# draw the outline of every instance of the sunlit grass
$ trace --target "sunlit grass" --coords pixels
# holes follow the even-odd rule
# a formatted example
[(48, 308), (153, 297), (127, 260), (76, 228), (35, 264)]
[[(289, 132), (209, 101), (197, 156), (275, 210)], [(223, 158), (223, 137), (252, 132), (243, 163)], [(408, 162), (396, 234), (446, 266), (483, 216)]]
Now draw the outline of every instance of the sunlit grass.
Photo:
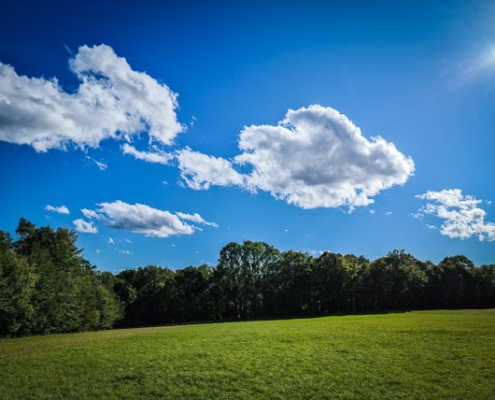
[(89, 398), (141, 399), (158, 398), (183, 399), (259, 398), (276, 399), (299, 398), (309, 399), (336, 398), (408, 398), (491, 399), (495, 390), (495, 310), (470, 311), (436, 311), (393, 314), (346, 316), (309, 319), (208, 324), (154, 328), (121, 330), (4, 340), (0, 341), (0, 399), (52, 399)]

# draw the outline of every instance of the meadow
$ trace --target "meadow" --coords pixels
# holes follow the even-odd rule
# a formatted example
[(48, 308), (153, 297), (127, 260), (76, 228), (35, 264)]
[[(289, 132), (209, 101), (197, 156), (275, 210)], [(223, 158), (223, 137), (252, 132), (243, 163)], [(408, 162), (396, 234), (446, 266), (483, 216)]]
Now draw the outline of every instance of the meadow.
[(487, 399), (495, 397), (495, 310), (461, 310), (457, 311), (429, 311), (364, 315), (331, 316), (319, 318), (217, 323), (101, 331), (96, 332), (52, 335), (0, 340), (0, 399), (154, 399), (239, 399), (244, 398), (267, 399)]

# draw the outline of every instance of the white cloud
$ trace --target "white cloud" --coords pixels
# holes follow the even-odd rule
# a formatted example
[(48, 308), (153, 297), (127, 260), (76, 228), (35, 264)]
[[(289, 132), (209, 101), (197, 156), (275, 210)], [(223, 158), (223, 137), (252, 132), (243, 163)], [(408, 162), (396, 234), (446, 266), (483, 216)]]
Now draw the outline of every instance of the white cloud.
[(236, 185), (245, 186), (245, 178), (233, 169), (231, 162), (222, 158), (218, 158), (200, 153), (192, 150), (187, 147), (177, 152), (176, 157), (179, 163), (179, 167), (181, 171), (181, 176), (189, 187), (197, 190), (202, 189), (209, 189), (211, 185), (224, 186)]
[(183, 221), (191, 221), (205, 225), (213, 226), (217, 226), (215, 223), (207, 222), (198, 214), (172, 213), (168, 211), (159, 210), (143, 204), (136, 204), (132, 205), (119, 200), (111, 203), (100, 203), (95, 211), (84, 209), (82, 211), (85, 216), (100, 221), (106, 226), (115, 229), (131, 231), (131, 232), (144, 234), (151, 237), (159, 237), (163, 238), (176, 235), (192, 234), (198, 227), (187, 224)]
[(106, 170), (108, 167), (109, 166), (105, 163), (97, 160), (89, 156), (86, 156), (86, 160), (87, 159), (92, 162), (102, 171)]
[(46, 211), (55, 212), (55, 213), (64, 214), (70, 214), (70, 212), (68, 208), (64, 205), (58, 207), (50, 206), (52, 205), (47, 205), (45, 208)]
[[(288, 111), (284, 119), (276, 126), (266, 125), (245, 127), (240, 133), (239, 148), (243, 152), (232, 161), (205, 155), (188, 149), (182, 150), (177, 156), (183, 179), (188, 186), (194, 189), (207, 189), (212, 185), (237, 185), (249, 190), (260, 189), (271, 193), (274, 197), (303, 208), (348, 206), (351, 210), (357, 206), (365, 206), (373, 203), (372, 197), (385, 189), (405, 183), (415, 170), (413, 160), (398, 151), (395, 145), (378, 136), (368, 140), (362, 136), (361, 131), (346, 116), (331, 108), (313, 105), (306, 108)], [(233, 169), (235, 165), (247, 168), (252, 172), (242, 174)]]
[(489, 222), (485, 222), (486, 212), (477, 206), (484, 201), (475, 198), (469, 195), (464, 196), (459, 188), (439, 191), (429, 191), (421, 195), (415, 196), (420, 199), (432, 201), (434, 203), (428, 203), (419, 210), (415, 217), (419, 218), (425, 215), (432, 215), (444, 220), (440, 228), (440, 233), (451, 238), (466, 239), (476, 235), (480, 241), (486, 240), (491, 241), (495, 241), (495, 223)]
[(115, 243), (114, 239), (111, 237), (109, 237), (107, 241), (107, 243), (111, 244), (112, 245), (116, 244)]
[(107, 169), (108, 167), (108, 165), (102, 162), (100, 162), (96, 160), (94, 160), (95, 163), (99, 169), (103, 171)]
[(98, 216), (98, 214), (93, 210), (85, 209), (81, 209), (81, 211), (86, 218), (90, 219), (97, 218)]
[(205, 221), (198, 213), (190, 214), (179, 212), (175, 214), (180, 218), (184, 220), (185, 220), (202, 224), (209, 226), (217, 227), (219, 226), (215, 223)]
[(153, 151), (151, 152), (138, 151), (136, 148), (126, 143), (122, 147), (123, 153), (130, 155), (138, 159), (146, 162), (164, 164), (162, 165), (167, 165), (173, 157), (172, 155), (160, 150), (155, 146), (153, 146)]
[(82, 46), (75, 57), (69, 61), (70, 68), (81, 82), (75, 93), (66, 93), (56, 79), (34, 78), (18, 75), (12, 66), (0, 63), (0, 140), (18, 144), (26, 144), (32, 146), (36, 151), (43, 152), (53, 148), (66, 149), (70, 144), (81, 148), (96, 147), (105, 139), (130, 140), (134, 136), (146, 131), (151, 141), (169, 145), (177, 135), (185, 129), (176, 119), (177, 96), (165, 85), (158, 82), (146, 74), (132, 70), (125, 58), (116, 55), (111, 47), (104, 45), (91, 47)]
[(76, 228), (74, 229), (78, 232), (85, 233), (97, 233), (98, 231), (97, 229), (91, 221), (89, 222), (82, 219), (77, 219), (73, 221), (73, 222)]

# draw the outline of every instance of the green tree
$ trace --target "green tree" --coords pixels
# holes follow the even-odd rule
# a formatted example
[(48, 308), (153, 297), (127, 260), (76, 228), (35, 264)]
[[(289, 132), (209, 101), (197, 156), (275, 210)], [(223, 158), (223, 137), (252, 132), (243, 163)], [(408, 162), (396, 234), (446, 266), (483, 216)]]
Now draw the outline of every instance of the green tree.
[(388, 304), (388, 308), (395, 309), (414, 309), (421, 308), (421, 300), (428, 282), (428, 277), (425, 271), (425, 266), (417, 259), (403, 250), (394, 250), (388, 254), (385, 258), (393, 283), (389, 295)]
[(34, 315), (34, 309), (32, 305), (32, 298), (37, 276), (25, 257), (19, 255), (13, 250), (12, 237), (8, 234), (0, 230), (0, 336), (19, 336), (30, 333), (31, 325)]
[(362, 300), (363, 310), (370, 311), (374, 311), (387, 309), (389, 306), (389, 301), (394, 283), (388, 261), (385, 257), (383, 257), (373, 261), (362, 270), (360, 276), (360, 287), (361, 293), (360, 297)]
[(176, 313), (180, 321), (193, 321), (206, 320), (210, 318), (211, 303), (208, 290), (213, 273), (213, 269), (207, 265), (202, 265), (197, 267), (190, 266), (175, 272), (175, 279), (174, 283), (176, 292), (177, 300), (175, 313)]
[(339, 312), (347, 312), (352, 311), (354, 301), (355, 287), (355, 264), (350, 262), (350, 259), (345, 259), (342, 255), (325, 251), (315, 262), (312, 275), (311, 293), (312, 299), (312, 309), (315, 314), (325, 314)]
[(475, 290), (474, 288), (475, 296), (475, 304), (477, 308), (491, 308), (495, 307), (495, 264), (488, 265), (483, 265), (475, 270), (474, 272)]
[(451, 309), (462, 308), (467, 308), (474, 307), (476, 298), (474, 281), (475, 267), (472, 261), (465, 256), (461, 255), (450, 257), (446, 257), (439, 263), (440, 281), (437, 288), (440, 301), (440, 306)]
[[(28, 334), (41, 334), (55, 332), (67, 332), (96, 329), (112, 326), (120, 316), (117, 310), (119, 306), (118, 300), (98, 279), (92, 266), (81, 256), (82, 250), (77, 247), (77, 235), (74, 231), (62, 228), (55, 230), (49, 227), (38, 228), (30, 222), (21, 218), (16, 233), (20, 238), (9, 246), (3, 245), (2, 248), (12, 247), (5, 259), (10, 260), (10, 264), (2, 262), (2, 271), (11, 279), (22, 282), (24, 296), (16, 295), (16, 299), (23, 298), (29, 315), (24, 318), (23, 333)], [(14, 307), (19, 313), (22, 308), (21, 304)], [(11, 265), (10, 270), (5, 266)]]
[(234, 242), (229, 243), (221, 249), (217, 268), (217, 272), (214, 276), (216, 288), (216, 294), (218, 301), (223, 302), (220, 314), (230, 318), (239, 318), (244, 319), (262, 316), (264, 300), (266, 293), (264, 282), (271, 264), (278, 262), (280, 253), (277, 249), (263, 242), (244, 241), (242, 245)]
[(310, 279), (314, 263), (313, 257), (306, 253), (302, 252), (298, 252), (290, 250), (281, 254), (278, 262), (270, 263), (265, 280), (266, 289), (265, 304), (266, 315), (271, 316), (290, 316), (305, 315), (309, 313), (310, 300)]
[(174, 272), (167, 268), (150, 265), (145, 267), (140, 267), (136, 270), (125, 270), (120, 272), (117, 277), (127, 282), (134, 289), (127, 289), (127, 294), (131, 294), (135, 292), (135, 300), (127, 303), (125, 319), (122, 324), (129, 326), (136, 326), (155, 325), (177, 321), (176, 305), (177, 303), (174, 284)]

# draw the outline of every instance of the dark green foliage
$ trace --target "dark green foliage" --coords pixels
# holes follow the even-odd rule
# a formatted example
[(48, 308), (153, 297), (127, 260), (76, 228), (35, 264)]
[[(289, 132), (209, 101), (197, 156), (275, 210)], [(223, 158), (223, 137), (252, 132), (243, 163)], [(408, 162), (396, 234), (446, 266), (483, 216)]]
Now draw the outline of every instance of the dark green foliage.
[[(495, 307), (495, 265), (477, 268), (464, 256), (447, 257), (437, 266), (430, 262), (423, 262), (402, 250), (396, 250), (372, 262), (363, 257), (326, 252), (316, 258), (306, 253), (291, 251), (282, 253), (263, 242), (246, 241), (241, 244), (233, 242), (222, 248), (217, 267), (189, 267), (174, 272), (155, 266), (123, 271), (119, 274), (121, 299), (128, 304), (125, 322), (127, 326), (207, 320), (222, 320), (325, 315), (329, 314), (394, 310), (409, 310), (438, 308)], [(132, 292), (138, 293), (134, 302), (127, 300)]]
[(176, 316), (179, 321), (198, 321), (207, 318), (210, 313), (212, 305), (209, 295), (209, 290), (210, 284), (213, 274), (213, 269), (207, 265), (196, 267), (190, 266), (184, 269), (175, 271), (175, 283), (174, 281), (176, 300)]
[(288, 251), (281, 254), (278, 262), (270, 264), (265, 282), (266, 293), (265, 312), (267, 316), (282, 316), (307, 315), (309, 312), (309, 307), (311, 300), (310, 295), (311, 279), (314, 263), (314, 259), (307, 253), (292, 251)]
[(475, 306), (474, 285), (474, 264), (464, 256), (455, 256), (446, 258), (439, 263), (438, 267), (440, 271), (440, 282), (437, 288), (439, 298), (440, 306), (444, 308), (470, 308)]
[(125, 318), (121, 324), (125, 326), (134, 326), (155, 325), (175, 322), (176, 318), (176, 310), (174, 306), (175, 302), (174, 273), (171, 269), (151, 266), (141, 267), (135, 270), (127, 270), (123, 271), (117, 276), (123, 283), (119, 284), (119, 294), (126, 305), (125, 314)]
[(14, 336), (60, 332), (69, 332), (110, 328), (121, 318), (122, 310), (118, 299), (111, 286), (105, 284), (102, 279), (81, 255), (82, 251), (76, 246), (77, 236), (75, 232), (65, 229), (52, 230), (49, 226), (38, 228), (27, 220), (21, 218), (17, 231), (20, 240), (14, 242), (10, 236), (0, 231), (0, 336)]
[(272, 266), (280, 261), (280, 252), (266, 243), (260, 242), (244, 241), (242, 245), (234, 242), (228, 244), (221, 251), (215, 278), (215, 282), (221, 297), (225, 303), (225, 308), (219, 317), (224, 318), (239, 318), (243, 319), (261, 317), (265, 306), (266, 289), (265, 281)]
[(19, 255), (12, 250), (12, 238), (0, 230), (0, 336), (21, 335), (28, 333), (34, 317), (34, 308), (32, 302), (37, 276), (25, 257)]
[(245, 241), (241, 244), (232, 241), (221, 249), (217, 266), (192, 266), (176, 271), (153, 265), (122, 271), (116, 276), (108, 272), (99, 272), (81, 256), (82, 251), (76, 246), (77, 236), (74, 231), (44, 227), (39, 228), (22, 218), (17, 229), (18, 240), (14, 241), (10, 235), (0, 231), (0, 336), (10, 336), (105, 329), (116, 325), (130, 327), (197, 321), (251, 319), (394, 310), (481, 308), (495, 307), (495, 264), (476, 267), (466, 256), (447, 257), (437, 265), (419, 260), (402, 250), (396, 250), (371, 262), (366, 257), (325, 252), (318, 257), (295, 251), (282, 252), (263, 242)]
[(490, 265), (484, 265), (474, 270), (474, 280), (475, 306), (478, 308), (488, 308), (492, 307), (495, 303), (495, 263)]

